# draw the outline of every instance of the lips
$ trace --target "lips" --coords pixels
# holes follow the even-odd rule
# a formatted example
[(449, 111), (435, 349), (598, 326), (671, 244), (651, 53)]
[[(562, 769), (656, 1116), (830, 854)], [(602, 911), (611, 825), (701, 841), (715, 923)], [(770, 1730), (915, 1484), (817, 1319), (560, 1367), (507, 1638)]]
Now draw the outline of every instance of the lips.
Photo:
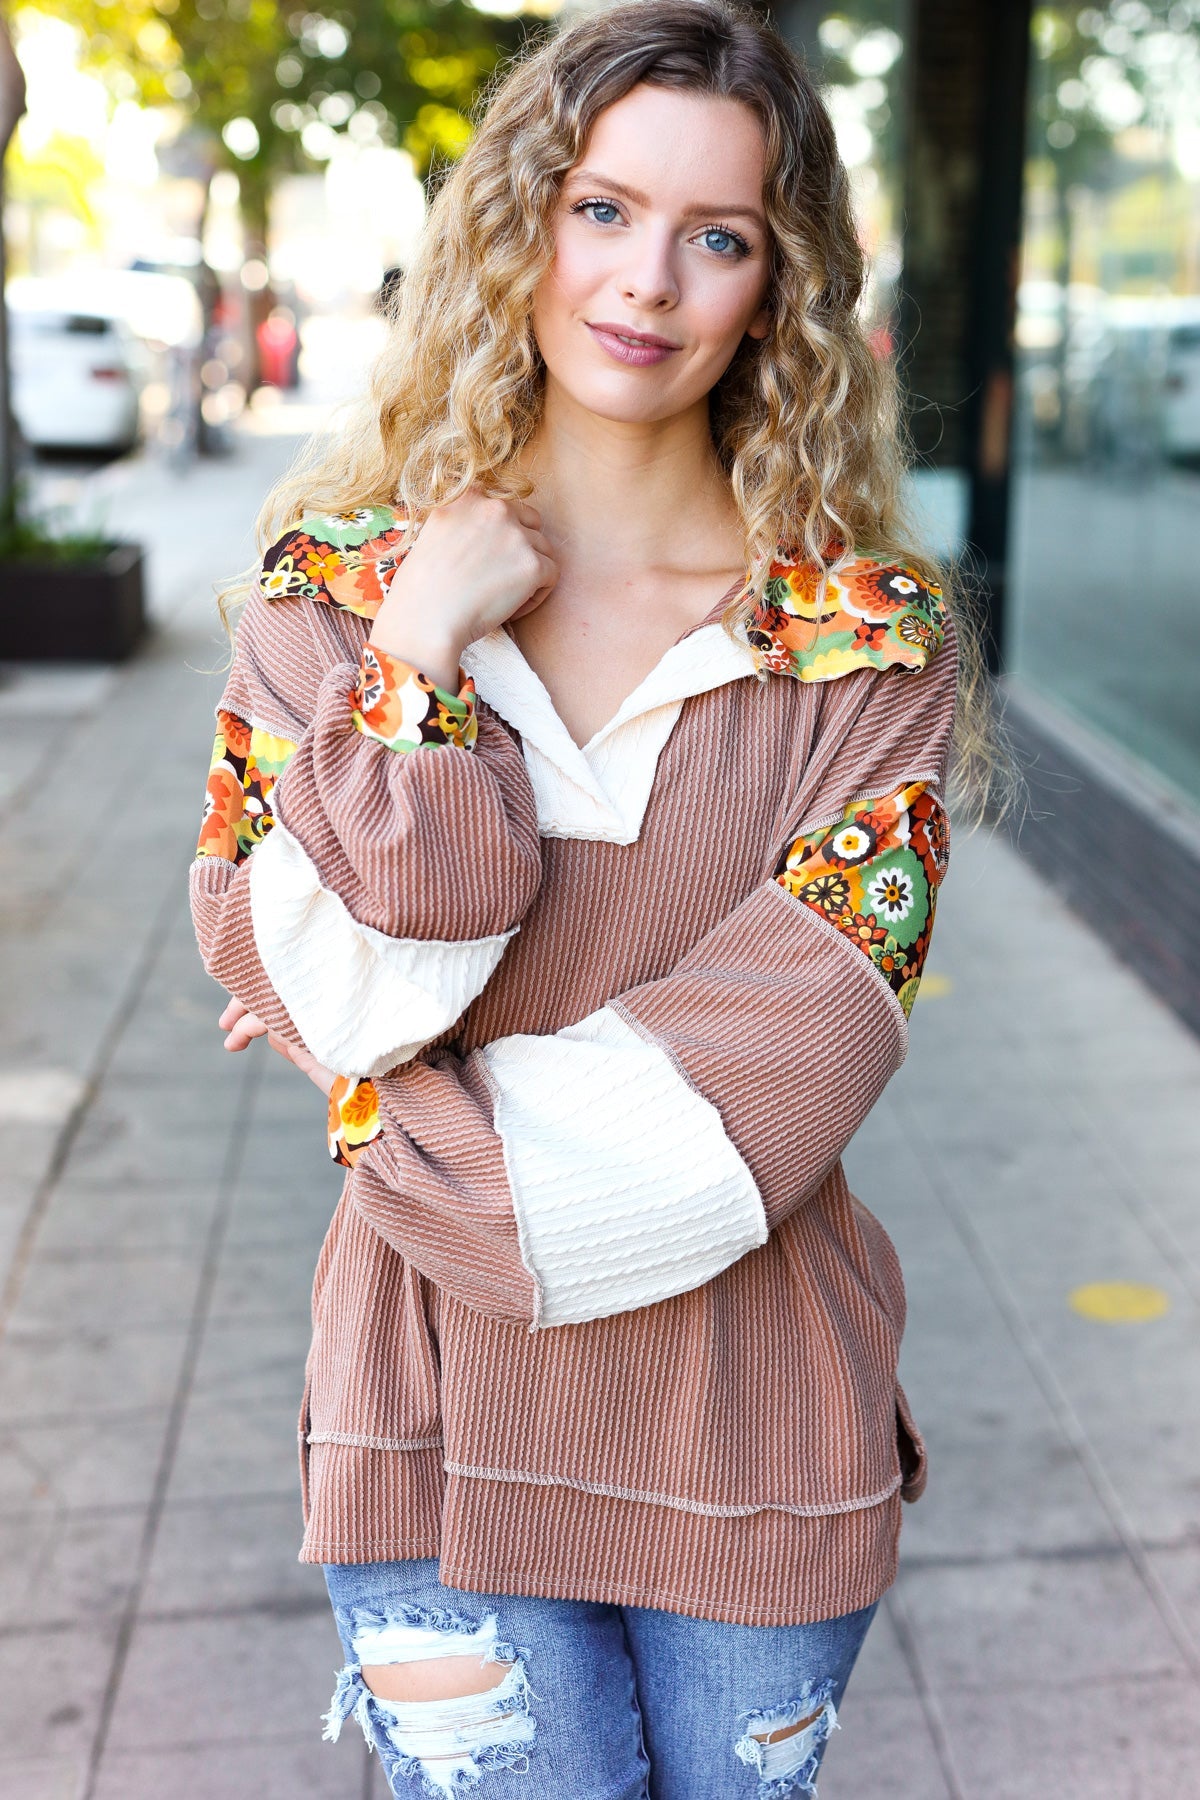
[(656, 334), (639, 331), (634, 328), (611, 322), (589, 323), (588, 328), (595, 340), (613, 361), (632, 367), (646, 367), (663, 362), (681, 347)]

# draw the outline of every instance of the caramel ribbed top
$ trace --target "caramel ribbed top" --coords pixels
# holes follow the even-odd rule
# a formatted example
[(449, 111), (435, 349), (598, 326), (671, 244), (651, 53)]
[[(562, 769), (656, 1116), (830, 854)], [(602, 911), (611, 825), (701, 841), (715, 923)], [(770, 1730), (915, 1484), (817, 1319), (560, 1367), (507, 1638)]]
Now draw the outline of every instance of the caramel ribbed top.
[[(748, 1624), (787, 1624), (837, 1615), (873, 1602), (894, 1578), (901, 1498), (917, 1498), (925, 1479), (923, 1447), (895, 1378), (905, 1296), (894, 1248), (878, 1221), (847, 1190), (839, 1155), (905, 1053), (907, 1025), (894, 993), (861, 948), (772, 879), (796, 834), (838, 818), (852, 801), (943, 776), (954, 706), (952, 641), (922, 670), (859, 668), (826, 683), (749, 676), (688, 696), (660, 754), (635, 842), (543, 835), (519, 732), (482, 693), (477, 745), (396, 756), (353, 731), (349, 696), (369, 622), (333, 607), (254, 599), (246, 609), (222, 706), (299, 745), (276, 789), (277, 817), (328, 888), (365, 928), (399, 939), (446, 944), (517, 930), (490, 979), (454, 1029), (377, 1084), (385, 1130), (348, 1177), (318, 1263), (301, 1434), (306, 1561), (345, 1562), (440, 1556), (442, 1580), (471, 1589), (630, 1603)], [(659, 1302), (578, 1323), (540, 1324), (539, 1281), (526, 1263), (486, 1047), (527, 1033), (544, 1039), (607, 1007), (713, 1108), (760, 1194), (769, 1236), (703, 1284)], [(193, 865), (193, 906), (205, 963), (217, 979), (278, 1030), (300, 1037), (261, 964), (247, 866), (207, 858)], [(563, 1195), (563, 1229), (581, 1231)], [(656, 1128), (631, 1114), (630, 1133)]]

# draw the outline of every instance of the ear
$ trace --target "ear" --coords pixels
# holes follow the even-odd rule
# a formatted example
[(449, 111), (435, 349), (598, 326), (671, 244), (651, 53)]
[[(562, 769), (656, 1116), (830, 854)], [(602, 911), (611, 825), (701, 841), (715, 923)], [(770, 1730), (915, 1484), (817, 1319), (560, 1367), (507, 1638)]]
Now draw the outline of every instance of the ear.
[(746, 335), (752, 338), (762, 340), (768, 336), (772, 325), (772, 312), (769, 303), (764, 303), (746, 328)]

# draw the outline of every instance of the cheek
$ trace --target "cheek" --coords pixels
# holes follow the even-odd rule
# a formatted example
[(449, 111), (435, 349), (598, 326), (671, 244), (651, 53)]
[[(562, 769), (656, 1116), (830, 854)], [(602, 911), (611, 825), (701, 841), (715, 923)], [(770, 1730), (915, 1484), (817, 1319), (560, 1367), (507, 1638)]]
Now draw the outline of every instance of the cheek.
[(737, 341), (760, 310), (765, 293), (765, 280), (756, 272), (747, 271), (743, 279), (713, 283), (702, 296), (698, 296), (706, 336), (713, 344), (725, 346), (730, 339)]

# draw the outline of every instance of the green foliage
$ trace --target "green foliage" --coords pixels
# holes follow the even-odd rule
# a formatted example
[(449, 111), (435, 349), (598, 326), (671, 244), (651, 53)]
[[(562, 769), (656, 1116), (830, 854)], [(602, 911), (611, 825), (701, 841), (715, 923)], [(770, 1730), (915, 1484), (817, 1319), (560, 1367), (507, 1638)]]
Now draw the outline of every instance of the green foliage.
[(327, 158), (342, 133), (361, 143), (404, 144), (425, 176), (437, 161), (459, 155), (470, 135), (470, 109), (499, 62), (519, 46), (527, 30), (523, 21), (485, 15), (463, 0), (374, 0), (321, 13), (277, 6), (273, 0), (33, 0), (34, 9), (66, 19), (83, 34), (87, 66), (101, 76), (115, 96), (151, 105), (174, 104), (224, 146), (219, 156), (236, 168), (245, 188), (265, 187), (283, 170), (319, 167)]
[(5, 504), (0, 505), (0, 562), (18, 561), (71, 564), (97, 562), (112, 548), (112, 537), (96, 523), (89, 526), (72, 520), (68, 508), (48, 509), (38, 512), (30, 504), (28, 482), (18, 476)]

